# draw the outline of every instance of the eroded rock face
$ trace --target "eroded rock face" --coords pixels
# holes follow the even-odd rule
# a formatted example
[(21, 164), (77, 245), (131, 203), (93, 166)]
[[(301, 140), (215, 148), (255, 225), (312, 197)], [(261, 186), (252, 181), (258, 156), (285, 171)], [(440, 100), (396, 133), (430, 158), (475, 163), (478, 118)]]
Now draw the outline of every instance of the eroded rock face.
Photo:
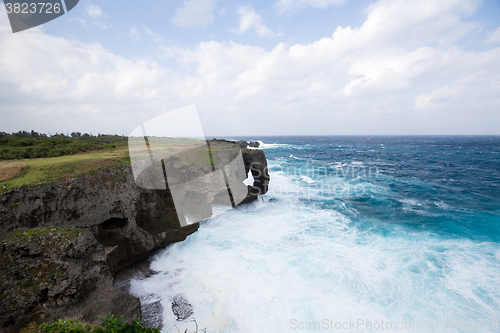
[(69, 228), (73, 227), (89, 229), (104, 247), (109, 270), (113, 274), (131, 264), (140, 260), (151, 251), (175, 242), (184, 240), (187, 236), (198, 229), (197, 223), (184, 228), (180, 228), (172, 200), (167, 191), (157, 190), (146, 190), (136, 186), (130, 169), (128, 166), (125, 170), (107, 169), (96, 175), (90, 175), (70, 180), (66, 183), (47, 184), (35, 187), (21, 187), (0, 195), (0, 228), (4, 234), (22, 228), (33, 228), (54, 227)]
[(29, 322), (41, 320), (48, 322), (62, 318), (74, 318), (88, 322), (96, 322), (98, 316), (110, 312), (117, 314), (124, 314), (130, 321), (140, 315), (140, 303), (136, 298), (124, 293), (113, 286), (113, 279), (107, 267), (104, 247), (98, 243), (90, 230), (74, 228), (44, 228), (42, 229), (21, 229), (11, 234), (1, 242), (0, 249), (0, 326), (4, 332), (16, 332)]
[[(141, 316), (140, 303), (138, 299), (124, 293), (113, 286), (113, 278), (116, 272), (147, 257), (153, 251), (175, 242), (181, 241), (198, 229), (198, 223), (181, 228), (178, 223), (173, 202), (167, 191), (141, 189), (135, 185), (130, 168), (124, 170), (106, 169), (95, 175), (90, 175), (71, 180), (66, 183), (48, 184), (30, 188), (22, 187), (0, 195), (0, 227), (2, 231), (0, 238), (5, 238), (23, 228), (33, 231), (48, 227), (65, 228), (79, 228), (84, 233), (78, 238), (68, 240), (56, 251), (41, 251), (50, 240), (47, 236), (30, 238), (18, 243), (3, 243), (0, 254), (3, 268), (6, 261), (10, 268), (2, 269), (0, 286), (5, 292), (2, 296), (0, 326), (4, 332), (16, 332), (24, 325), (32, 321), (39, 322), (62, 318), (79, 318), (91, 323), (99, 324), (98, 315), (113, 313), (117, 315), (125, 314), (129, 321)], [(42, 279), (48, 279), (49, 283), (31, 285), (33, 270), (38, 270)], [(51, 278), (53, 271), (66, 273)]]
[(260, 195), (267, 193), (270, 180), (270, 177), (268, 173), (267, 161), (264, 153), (262, 150), (242, 149), (243, 156), (246, 173), (251, 172), (254, 179), (253, 187), (249, 188), (249, 196), (245, 202), (248, 202), (256, 199)]
[[(171, 194), (168, 190), (148, 190), (136, 186), (131, 167), (127, 166), (124, 170), (106, 169), (94, 175), (89, 175), (59, 183), (13, 189), (0, 195), (0, 237), (2, 241), (0, 251), (2, 266), (0, 285), (1, 291), (0, 331), (15, 332), (21, 326), (31, 321), (39, 322), (59, 318), (81, 318), (89, 322), (98, 324), (98, 316), (108, 313), (123, 314), (130, 320), (141, 316), (139, 300), (113, 287), (113, 278), (117, 272), (145, 259), (155, 250), (183, 240), (198, 229), (199, 222), (181, 228)], [(243, 203), (257, 199), (257, 195), (266, 193), (269, 181), (266, 158), (263, 152), (258, 150), (242, 149), (246, 175), (250, 170), (255, 180), (254, 187), (248, 186), (248, 194)], [(57, 251), (46, 247), (53, 241), (48, 234), (12, 243), (6, 240), (22, 228), (76, 228), (81, 231), (76, 238), (67, 239), (56, 247)], [(212, 200), (217, 197), (217, 193), (205, 193), (206, 200)], [(38, 267), (41, 277), (35, 277), (30, 267)], [(206, 210), (206, 215), (199, 219), (210, 217), (212, 210)], [(11, 290), (24, 291), (18, 295)], [(9, 268), (2, 263), (9, 262)], [(229, 144), (239, 144), (221, 140)]]

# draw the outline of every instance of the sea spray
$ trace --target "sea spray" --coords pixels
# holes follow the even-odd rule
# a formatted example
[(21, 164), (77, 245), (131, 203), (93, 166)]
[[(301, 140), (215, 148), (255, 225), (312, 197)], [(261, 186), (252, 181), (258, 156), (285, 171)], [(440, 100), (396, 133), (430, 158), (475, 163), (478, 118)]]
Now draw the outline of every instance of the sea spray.
[[(144, 304), (159, 301), (163, 306), (163, 332), (177, 332), (175, 328), (193, 330), (192, 317), (209, 332), (295, 332), (308, 325), (318, 331), (335, 331), (339, 323), (344, 331), (380, 331), (381, 322), (402, 331), (436, 331), (435, 324), (442, 330), (456, 322), (481, 319), (490, 321), (490, 331), (495, 331), (492, 321), (500, 317), (500, 248), (496, 234), (488, 231), (499, 227), (498, 208), (487, 197), (498, 192), (483, 184), (483, 190), (469, 187), (471, 180), (455, 169), (437, 168), (436, 163), (412, 165), (411, 160), (429, 158), (430, 154), (442, 165), (451, 163), (423, 141), (413, 140), (404, 146), (389, 139), (366, 146), (363, 141), (349, 142), (350, 158), (357, 157), (356, 163), (339, 154), (339, 148), (332, 144), (333, 151), (326, 151), (324, 139), (319, 145), (309, 138), (308, 148), (300, 145), (302, 137), (292, 142), (275, 142), (265, 150), (270, 162), (271, 183), (270, 191), (263, 200), (242, 206), (204, 221), (198, 231), (183, 242), (171, 245), (154, 257), (150, 265), (155, 275), (130, 281), (130, 292), (140, 298)], [(334, 162), (359, 167), (379, 166), (380, 173), (352, 177), (348, 174), (311, 173), (295, 173), (291, 167), (305, 165), (290, 155), (309, 160), (308, 167), (339, 165)], [(188, 322), (178, 321), (171, 308), (176, 295), (182, 295), (191, 306), (193, 313)], [(321, 182), (334, 184), (340, 189), (357, 188), (353, 191), (327, 192), (320, 187)], [(458, 182), (469, 189), (470, 193), (457, 191)], [(465, 158), (453, 151), (446, 157)], [(499, 176), (493, 172), (485, 172), (490, 179)], [(496, 153), (496, 145), (484, 150)], [(398, 161), (396, 155), (402, 153), (407, 154)], [(364, 327), (343, 326), (363, 323)], [(490, 165), (499, 162), (490, 156)], [(481, 169), (475, 174), (484, 177)]]

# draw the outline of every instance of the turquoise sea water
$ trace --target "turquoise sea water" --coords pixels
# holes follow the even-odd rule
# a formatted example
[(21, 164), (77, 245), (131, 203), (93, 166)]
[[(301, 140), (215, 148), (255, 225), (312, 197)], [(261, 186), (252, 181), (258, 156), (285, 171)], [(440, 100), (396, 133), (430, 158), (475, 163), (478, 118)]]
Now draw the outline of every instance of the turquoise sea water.
[(277, 137), (243, 138), (260, 140), (268, 159), (271, 178), (270, 191), (258, 201), (203, 221), (199, 230), (184, 242), (169, 246), (153, 259), (150, 267), (157, 273), (149, 277), (131, 281), (131, 293), (139, 296), (144, 305), (160, 301), (162, 305), (163, 332), (177, 332), (175, 325), (182, 331), (194, 329), (194, 322), (178, 322), (171, 310), (172, 297), (181, 294), (193, 307), (193, 316), (201, 328), (207, 328), (207, 332), (355, 332), (362, 331), (385, 332), (499, 332), (500, 308), (500, 137), (476, 136), (440, 137)]

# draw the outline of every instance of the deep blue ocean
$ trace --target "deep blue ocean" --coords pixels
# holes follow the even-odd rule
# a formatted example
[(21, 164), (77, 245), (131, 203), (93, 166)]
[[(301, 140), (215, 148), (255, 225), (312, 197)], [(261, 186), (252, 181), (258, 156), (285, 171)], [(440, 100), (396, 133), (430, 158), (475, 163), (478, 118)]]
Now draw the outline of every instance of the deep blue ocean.
[(183, 242), (171, 245), (154, 257), (150, 267), (158, 273), (150, 277), (131, 281), (131, 293), (141, 297), (143, 304), (160, 301), (163, 306), (163, 332), (177, 332), (176, 328), (194, 330), (194, 322), (177, 322), (170, 308), (173, 296), (180, 294), (193, 305), (193, 316), (201, 328), (207, 328), (207, 332), (385, 332), (499, 332), (500, 308), (500, 136), (312, 136), (308, 137), (251, 137), (230, 139), (259, 140), (268, 160), (271, 179), (269, 192), (257, 201), (203, 221), (198, 231)]

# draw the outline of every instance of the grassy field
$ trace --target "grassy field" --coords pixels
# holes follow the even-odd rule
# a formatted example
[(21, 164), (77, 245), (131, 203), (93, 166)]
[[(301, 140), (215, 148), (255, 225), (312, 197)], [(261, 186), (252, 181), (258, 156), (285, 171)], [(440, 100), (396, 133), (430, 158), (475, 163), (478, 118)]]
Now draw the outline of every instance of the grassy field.
[(54, 157), (22, 159), (16, 160), (0, 161), (0, 194), (23, 185), (34, 186), (51, 182), (59, 182), (93, 173), (103, 168), (116, 167), (122, 169), (131, 163), (130, 153), (134, 162), (150, 158), (150, 153), (157, 159), (167, 158), (172, 155), (176, 156), (175, 163), (176, 167), (188, 164), (194, 164), (210, 170), (214, 161), (212, 157), (217, 157), (220, 151), (231, 151), (235, 158), (239, 150), (234, 144), (223, 142), (212, 142), (209, 147), (204, 140), (169, 138), (150, 138), (150, 148), (147, 148), (142, 137), (135, 140), (131, 140), (128, 146), (119, 146), (113, 149), (107, 149), (90, 152)]
[(92, 173), (104, 168), (113, 167), (117, 167), (122, 168), (130, 163), (127, 145), (113, 149), (102, 150), (95, 152), (91, 152), (57, 157), (28, 159), (12, 161), (4, 161), (0, 162), (0, 179), (6, 179), (0, 182), (0, 193), (4, 192), (23, 185), (34, 186), (45, 183), (52, 182), (58, 182)]

